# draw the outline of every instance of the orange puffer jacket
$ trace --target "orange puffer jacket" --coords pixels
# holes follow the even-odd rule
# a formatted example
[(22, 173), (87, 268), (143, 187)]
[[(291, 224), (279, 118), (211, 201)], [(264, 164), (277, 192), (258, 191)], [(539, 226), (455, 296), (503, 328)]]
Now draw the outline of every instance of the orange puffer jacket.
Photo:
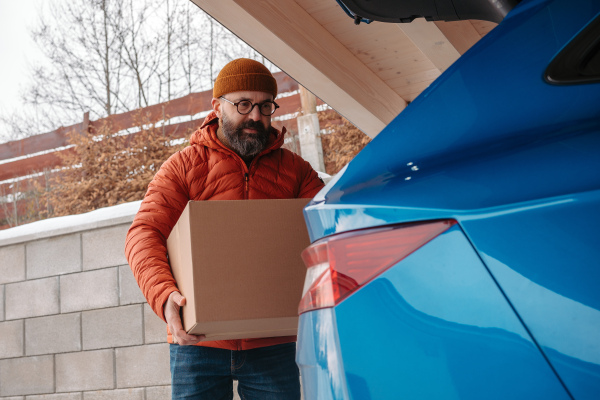
[[(213, 112), (206, 117), (202, 125), (191, 137), (189, 146), (171, 156), (162, 166), (149, 185), (146, 195), (127, 235), (125, 253), (136, 280), (151, 307), (158, 316), (165, 320), (163, 306), (170, 294), (177, 289), (167, 258), (166, 241), (172, 229), (189, 200), (215, 200), (313, 198), (324, 185), (310, 165), (299, 156), (281, 147), (284, 141), (285, 128), (281, 133), (273, 128), (272, 143), (252, 161), (249, 168), (237, 154), (223, 145), (217, 138), (218, 119)], [(198, 345), (235, 350), (248, 349), (295, 341), (294, 336), (288, 337), (202, 342)], [(168, 332), (168, 341), (172, 344), (172, 336)]]

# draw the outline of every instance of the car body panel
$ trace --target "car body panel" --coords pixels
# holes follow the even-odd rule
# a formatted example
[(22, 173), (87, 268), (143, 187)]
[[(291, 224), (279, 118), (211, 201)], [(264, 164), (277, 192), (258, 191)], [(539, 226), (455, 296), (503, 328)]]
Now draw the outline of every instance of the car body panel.
[(385, 399), (389, 398), (448, 399), (569, 399), (568, 395), (464, 235), (458, 227), (454, 226), (359, 290), (335, 308), (340, 346), (348, 388), (352, 399)]
[(308, 383), (303, 386), (304, 398), (309, 399), (332, 400), (349, 398), (339, 343), (335, 313), (332, 308), (326, 308), (307, 314), (299, 323), (298, 347), (304, 350), (297, 353), (297, 363), (300, 367), (302, 380)]
[(600, 224), (600, 190), (574, 196), (566, 196), (541, 206), (493, 215), (477, 216), (462, 222), (479, 253), (553, 366), (559, 374), (576, 399), (597, 399), (600, 395), (600, 263), (598, 259), (600, 243), (598, 228)]
[[(544, 80), (544, 70), (556, 55), (600, 13), (600, 0), (538, 0), (522, 2), (494, 29), (467, 52), (413, 102), (314, 198), (304, 212), (312, 241), (342, 232), (386, 225), (455, 218), (500, 293), (505, 296), (506, 304), (528, 335), (514, 334), (532, 347), (531, 359), (543, 360), (547, 368), (554, 371), (572, 397), (579, 400), (600, 398), (600, 292), (600, 210), (600, 84), (552, 85)], [(369, 289), (384, 282), (376, 279), (334, 308), (339, 347), (349, 389), (354, 387), (355, 377), (366, 380), (363, 386), (373, 387), (369, 380), (378, 380), (364, 368), (377, 360), (360, 362), (351, 360), (369, 349), (385, 329), (374, 321), (363, 322), (375, 333), (365, 341), (349, 339), (356, 321), (351, 310), (364, 309), (381, 290)], [(503, 342), (468, 329), (462, 333), (482, 345), (488, 340)], [(463, 388), (443, 398), (471, 398)], [(301, 323), (315, 313), (325, 313), (321, 310), (301, 315)], [(384, 340), (382, 345), (394, 353), (394, 344)], [(510, 351), (492, 356), (509, 359)], [(522, 371), (547, 376), (540, 366), (540, 371)], [(300, 344), (311, 332), (299, 334)], [(440, 322), (439, 331), (450, 328)], [(396, 293), (403, 298), (406, 287)], [(415, 352), (410, 359), (419, 360)]]

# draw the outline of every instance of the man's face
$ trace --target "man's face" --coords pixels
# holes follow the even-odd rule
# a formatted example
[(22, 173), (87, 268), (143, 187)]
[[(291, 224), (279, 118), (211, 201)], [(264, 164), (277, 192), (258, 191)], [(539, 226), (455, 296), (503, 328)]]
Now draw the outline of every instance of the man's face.
[[(249, 114), (243, 115), (238, 112), (235, 106), (222, 99), (218, 99), (218, 105), (213, 99), (213, 106), (221, 122), (221, 129), (231, 148), (243, 157), (252, 157), (264, 150), (268, 143), (270, 129), (271, 127), (271, 116), (265, 116), (260, 113), (259, 106), (255, 106)], [(248, 100), (254, 104), (263, 102), (268, 100), (273, 101), (273, 96), (265, 92), (251, 91), (241, 91), (227, 94), (222, 96), (233, 103), (244, 100)]]

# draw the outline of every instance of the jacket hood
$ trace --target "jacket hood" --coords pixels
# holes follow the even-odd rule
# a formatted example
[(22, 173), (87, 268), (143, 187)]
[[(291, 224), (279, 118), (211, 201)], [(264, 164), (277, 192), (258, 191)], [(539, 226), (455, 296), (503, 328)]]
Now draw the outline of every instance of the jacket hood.
[[(227, 149), (219, 140), (217, 137), (218, 119), (215, 112), (211, 111), (206, 117), (200, 128), (195, 131), (190, 138), (190, 145), (199, 145), (214, 149)], [(284, 143), (284, 138), (286, 131), (285, 127), (280, 131), (271, 126), (269, 142), (265, 150), (263, 150), (260, 154), (280, 148)]]

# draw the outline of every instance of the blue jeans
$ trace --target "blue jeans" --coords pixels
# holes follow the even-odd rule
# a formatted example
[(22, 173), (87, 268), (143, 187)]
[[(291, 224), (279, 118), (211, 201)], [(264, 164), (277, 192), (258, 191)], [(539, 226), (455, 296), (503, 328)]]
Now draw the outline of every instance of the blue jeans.
[(241, 400), (300, 400), (300, 392), (299, 371), (295, 361), (296, 343), (287, 343), (278, 345), (248, 350), (229, 350), (197, 346), (181, 346), (174, 344), (170, 344), (170, 360), (172, 383), (172, 400), (189, 399), (231, 400), (233, 396), (233, 380), (238, 380), (238, 392)]

